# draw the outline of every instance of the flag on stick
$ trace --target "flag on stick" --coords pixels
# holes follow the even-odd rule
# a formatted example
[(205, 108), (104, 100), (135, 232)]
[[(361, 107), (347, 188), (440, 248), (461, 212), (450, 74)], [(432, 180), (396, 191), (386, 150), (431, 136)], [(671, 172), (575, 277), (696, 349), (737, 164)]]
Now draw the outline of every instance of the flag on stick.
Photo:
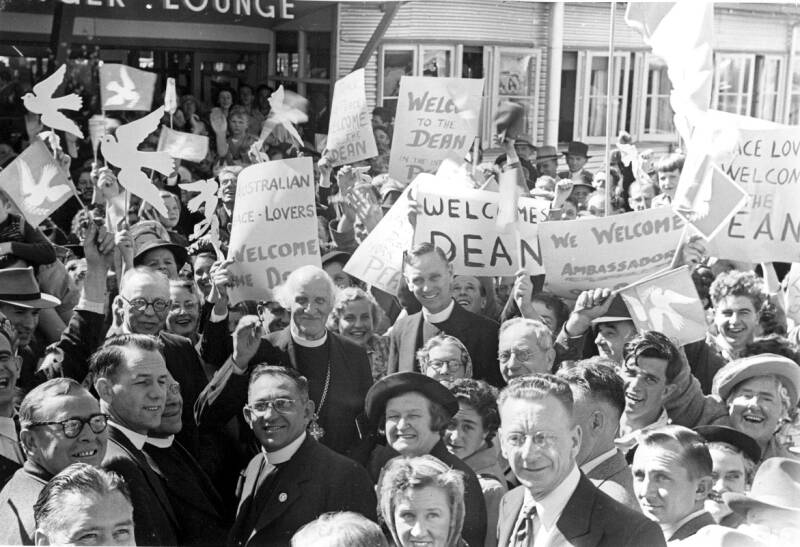
[(683, 345), (703, 339), (706, 333), (705, 313), (687, 266), (682, 267), (653, 275), (620, 290), (620, 294), (631, 313), (633, 321), (639, 330), (652, 330), (660, 332), (671, 338), (677, 339)]
[(121, 64), (114, 64), (104, 63), (99, 70), (101, 98), (101, 106), (104, 111), (115, 110), (142, 111), (150, 111), (156, 82), (157, 74), (141, 70)]

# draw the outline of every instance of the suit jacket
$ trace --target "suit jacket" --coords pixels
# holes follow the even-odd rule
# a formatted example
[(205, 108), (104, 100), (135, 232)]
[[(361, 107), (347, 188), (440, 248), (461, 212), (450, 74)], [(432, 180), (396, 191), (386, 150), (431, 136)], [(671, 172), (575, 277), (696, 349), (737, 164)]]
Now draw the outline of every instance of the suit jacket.
[(442, 329), (424, 322), (421, 311), (398, 320), (391, 329), (388, 374), (400, 371), (420, 371), (416, 358), (416, 351), (430, 338), (440, 331), (459, 339), (467, 349), (472, 360), (474, 378), (484, 380), (498, 388), (505, 385), (500, 372), (497, 356), (498, 348), (498, 334), (499, 324), (491, 319), (473, 313), (465, 309), (456, 302), (449, 319), (440, 324)]
[(169, 448), (161, 448), (148, 443), (144, 446), (143, 451), (150, 467), (157, 473), (163, 482), (167, 496), (174, 511), (180, 526), (178, 540), (181, 545), (203, 545), (216, 546), (224, 543), (230, 524), (222, 499), (213, 486), (211, 481), (193, 457), (177, 440)]
[[(319, 415), (319, 424), (326, 432), (321, 442), (335, 451), (348, 456), (360, 462), (366, 462), (369, 447), (362, 442), (362, 436), (356, 422), (362, 423), (366, 394), (372, 384), (372, 375), (368, 357), (364, 349), (332, 332), (328, 332), (328, 342), (330, 351), (331, 381), (325, 403)], [(203, 427), (218, 427), (228, 422), (233, 416), (240, 416), (247, 397), (248, 375), (231, 374), (233, 364), (229, 361), (217, 372), (199, 398), (195, 410), (197, 421)], [(249, 363), (251, 367), (262, 362), (300, 369), (295, 345), (288, 327), (281, 331), (271, 333), (262, 340), (255, 356)], [(310, 382), (308, 387), (317, 404), (320, 397), (314, 397), (315, 390), (321, 392), (323, 387)], [(214, 323), (208, 323), (207, 331), (213, 328)]]
[(144, 453), (135, 447), (131, 441), (116, 427), (110, 426), (107, 450), (102, 465), (106, 469), (117, 472), (124, 478), (129, 486), (134, 513), (136, 545), (177, 545), (178, 529), (178, 522), (161, 479), (150, 466)]
[(641, 511), (633, 489), (632, 473), (622, 453), (618, 449), (613, 456), (603, 462), (586, 474), (595, 486), (615, 500), (638, 512)]
[(2, 488), (14, 475), (22, 466), (17, 462), (3, 456), (0, 456), (0, 488)]
[(703, 527), (717, 524), (711, 514), (707, 512), (704, 512), (685, 523), (668, 538), (669, 542), (684, 540), (695, 534)]
[[(650, 547), (665, 546), (664, 535), (657, 524), (609, 497), (592, 484), (582, 473), (576, 489), (569, 499), (556, 525), (563, 536), (572, 545), (583, 547), (622, 547), (626, 546), (635, 547), (645, 546)], [(508, 545), (524, 499), (524, 487), (520, 486), (506, 494), (501, 502), (498, 526), (498, 545), (504, 547)]]
[[(462, 532), (462, 538), (471, 546), (483, 546), (486, 535), (487, 521), (487, 509), (480, 482), (476, 474), (468, 464), (448, 451), (441, 439), (430, 451), (430, 455), (435, 457), (448, 466), (462, 472), (464, 476), (465, 491), (464, 495), (465, 517)], [(374, 451), (368, 467), (369, 472), (374, 482), (378, 483), (382, 473), (389, 461), (401, 455), (389, 446), (377, 446)]]
[(266, 481), (261, 487), (269, 487), (269, 492), (262, 511), (256, 518), (254, 529), (246, 524), (251, 518), (260, 475), (266, 466), (265, 456), (261, 452), (252, 458), (243, 475), (240, 499), (235, 522), (228, 538), (228, 546), (289, 546), (292, 535), (301, 527), (326, 512), (339, 511), (355, 511), (376, 522), (376, 497), (372, 482), (366, 470), (355, 462), (325, 447), (307, 435), (300, 447), (290, 460), (279, 466), (273, 481)]
[(35, 528), (34, 513), (33, 508), (41, 491), (53, 475), (28, 459), (21, 469), (17, 471), (5, 486), (0, 493), (0, 523), (4, 523), (0, 530), (0, 544), (7, 545), (33, 545)]

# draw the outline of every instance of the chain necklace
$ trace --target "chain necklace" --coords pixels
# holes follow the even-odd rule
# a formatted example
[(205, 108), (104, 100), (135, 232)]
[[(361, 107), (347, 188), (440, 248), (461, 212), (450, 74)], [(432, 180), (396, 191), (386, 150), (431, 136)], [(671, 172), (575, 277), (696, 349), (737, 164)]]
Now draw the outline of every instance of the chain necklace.
[(315, 409), (310, 422), (307, 428), (308, 432), (315, 440), (320, 441), (323, 437), (325, 433), (324, 429), (318, 423), (320, 413), (321, 413), (326, 400), (330, 384), (331, 376), (331, 366), (330, 355), (327, 364), (327, 369), (325, 383), (319, 404)]

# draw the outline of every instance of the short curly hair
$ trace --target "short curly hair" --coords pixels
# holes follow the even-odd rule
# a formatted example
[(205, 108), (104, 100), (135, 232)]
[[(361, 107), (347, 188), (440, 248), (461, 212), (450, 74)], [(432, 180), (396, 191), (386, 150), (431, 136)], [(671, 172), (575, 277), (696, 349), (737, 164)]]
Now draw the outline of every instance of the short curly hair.
[(473, 374), (473, 367), (471, 358), (467, 349), (461, 341), (457, 338), (443, 333), (439, 333), (431, 338), (417, 351), (416, 355), (421, 371), (425, 374), (429, 361), (430, 351), (434, 348), (446, 344), (450, 344), (456, 347), (460, 351), (462, 364), (467, 378), (471, 378)]
[(382, 317), (382, 311), (377, 303), (372, 296), (360, 288), (356, 287), (347, 287), (338, 291), (333, 308), (328, 318), (327, 324), (327, 328), (335, 332), (339, 332), (339, 321), (344, 314), (347, 306), (350, 302), (364, 301), (369, 304), (373, 330)]
[(500, 426), (500, 418), (497, 404), (498, 390), (484, 381), (466, 378), (454, 381), (449, 389), (459, 402), (463, 402), (473, 408), (481, 418), (482, 425), (486, 433), (487, 445), (492, 446), (491, 442)]
[(712, 303), (714, 307), (724, 298), (728, 296), (744, 296), (750, 299), (756, 311), (760, 311), (767, 297), (763, 281), (752, 272), (745, 272), (736, 270), (732, 270), (728, 272), (721, 273), (711, 285), (709, 292)]

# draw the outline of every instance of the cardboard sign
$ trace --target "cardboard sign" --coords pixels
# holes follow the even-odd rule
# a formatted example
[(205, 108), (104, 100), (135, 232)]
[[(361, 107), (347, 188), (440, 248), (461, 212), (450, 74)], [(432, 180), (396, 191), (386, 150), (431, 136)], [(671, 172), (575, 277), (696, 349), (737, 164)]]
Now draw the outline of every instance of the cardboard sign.
[(800, 261), (800, 169), (800, 127), (781, 126), (773, 129), (741, 129), (736, 132), (736, 142), (728, 157), (718, 162), (722, 171), (744, 188), (748, 194), (748, 200), (744, 207), (734, 214), (723, 229), (709, 243), (707, 249), (710, 256), (754, 262), (769, 262), (773, 261), (796, 262)]
[(234, 281), (229, 292), (232, 304), (243, 300), (269, 300), (271, 289), (283, 282), (293, 270), (306, 265), (321, 265), (318, 236), (312, 160), (309, 156), (261, 163), (243, 169), (238, 178), (228, 257), (236, 261), (230, 268)]
[(202, 162), (208, 154), (209, 138), (206, 136), (178, 131), (162, 126), (158, 144), (157, 150), (161, 151), (165, 151), (172, 157), (194, 162)]
[(442, 249), (453, 265), (454, 274), (480, 276), (510, 276), (522, 269), (534, 275), (544, 273), (538, 239), (539, 224), (546, 216), (547, 203), (531, 198), (520, 198), (518, 202), (519, 220), (504, 231), (499, 230), (496, 223), (499, 193), (443, 184), (438, 179), (420, 186), (417, 199), (421, 207), (414, 236), (414, 243), (429, 242)]
[(451, 157), (460, 162), (470, 149), (477, 135), (484, 79), (413, 77), (402, 76), (400, 83), (399, 96), (390, 158), (389, 175), (400, 182), (412, 181), (419, 173), (434, 173), (445, 158)]
[(706, 335), (707, 329), (704, 310), (687, 265), (676, 269), (654, 275), (623, 289), (619, 293), (631, 313), (631, 317), (639, 330), (654, 330), (660, 332), (684, 345), (704, 339)]
[(149, 111), (152, 105), (152, 101), (157, 75), (154, 73), (141, 70), (123, 64), (103, 63), (99, 69), (99, 73), (101, 100), (101, 108), (105, 111), (125, 110), (130, 111)]
[(371, 117), (366, 98), (364, 72), (363, 67), (337, 81), (335, 85), (328, 132), (327, 148), (334, 167), (374, 157), (378, 152), (372, 128)]
[(0, 187), (18, 207), (25, 220), (33, 226), (37, 226), (68, 200), (71, 195), (72, 189), (66, 175), (41, 140), (36, 139), (5, 168), (0, 173)]
[(599, 218), (589, 218), (567, 221), (548, 221), (539, 225), (539, 237), (544, 267), (546, 272), (545, 289), (573, 301), (583, 290), (598, 288), (621, 288), (669, 266), (680, 240), (686, 222), (668, 207), (656, 208)]
[(396, 294), (402, 281), (402, 268), (403, 252), (411, 247), (414, 230), (408, 219), (408, 193), (417, 187), (418, 181), (428, 177), (433, 178), (432, 175), (423, 174), (408, 186), (378, 224), (354, 251), (344, 268), (345, 272), (390, 294)]

